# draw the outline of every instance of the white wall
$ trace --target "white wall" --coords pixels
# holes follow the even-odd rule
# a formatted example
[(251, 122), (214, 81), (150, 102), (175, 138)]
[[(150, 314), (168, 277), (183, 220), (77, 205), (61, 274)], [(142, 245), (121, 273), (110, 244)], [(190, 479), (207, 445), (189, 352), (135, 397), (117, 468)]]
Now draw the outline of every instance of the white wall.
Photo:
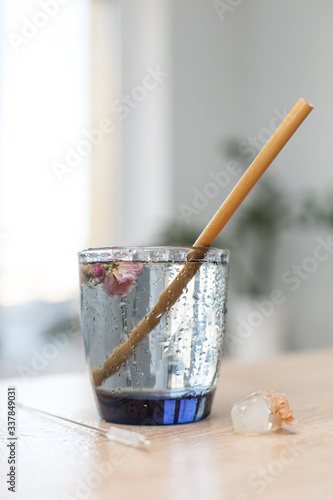
[[(169, 5), (168, 0), (146, 0), (142, 2), (135, 0), (123, 0), (121, 4), (122, 20), (121, 26), (122, 40), (122, 93), (130, 97), (130, 104), (121, 106), (120, 118), (122, 119), (122, 157), (121, 161), (122, 173), (122, 201), (121, 205), (122, 221), (122, 232), (121, 243), (126, 245), (152, 244), (155, 236), (163, 223), (172, 216), (172, 194), (171, 143), (171, 105), (173, 72), (172, 68)], [(160, 72), (168, 74), (155, 79), (147, 74), (158, 67)], [(139, 92), (143, 85), (147, 95)]]
[[(274, 163), (265, 176), (281, 186), (290, 200), (297, 202), (307, 189), (314, 190), (319, 200), (333, 184), (333, 172), (331, 156), (331, 117), (333, 113), (333, 99), (331, 95), (333, 72), (329, 54), (333, 39), (331, 24), (333, 5), (325, 0), (279, 0), (255, 0), (244, 2), (224, 13), (215, 8), (213, 0), (123, 0), (121, 4), (122, 14), (122, 92), (129, 95), (145, 76), (145, 67), (158, 65), (171, 75), (122, 121), (122, 172), (121, 205), (122, 229), (121, 244), (151, 244), (167, 220), (177, 219), (185, 224), (179, 205), (193, 205), (193, 188), (202, 189), (211, 180), (209, 173), (224, 170), (228, 161), (224, 148), (225, 141), (233, 136), (247, 140), (250, 136), (262, 140), (273, 116), (286, 114), (301, 96), (308, 99), (316, 108)], [(279, 344), (291, 347), (302, 347), (332, 343), (330, 319), (331, 276), (333, 271), (332, 258), (324, 262), (293, 293), (281, 282), (283, 274), (294, 265), (299, 265), (313, 253), (319, 235), (326, 238), (331, 229), (325, 227), (315, 230), (282, 232), (277, 243), (277, 255), (274, 263), (273, 286), (282, 288), (287, 297), (281, 334), (287, 340)], [(196, 215), (190, 217), (190, 223), (201, 231), (240, 177), (233, 175), (228, 185)], [(239, 313), (235, 301), (231, 300), (228, 308), (236, 321)], [(255, 189), (245, 204), (257, 196)], [(232, 229), (234, 218), (224, 231)], [(228, 0), (219, 3), (229, 5)]]
[(256, 136), (263, 127), (267, 127), (275, 109), (289, 111), (299, 97), (304, 97), (315, 105), (315, 110), (299, 132), (281, 154), (272, 170), (291, 192), (298, 192), (304, 188), (316, 188), (320, 190), (327, 187), (328, 182), (333, 182), (333, 173), (331, 155), (331, 119), (333, 112), (332, 84), (333, 68), (329, 61), (329, 49), (333, 40), (331, 21), (333, 14), (333, 4), (322, 0), (266, 1), (254, 0), (242, 3), (220, 21), (211, 1), (178, 0), (173, 3), (175, 90), (174, 96), (175, 116), (174, 120), (175, 168), (180, 174), (177, 184), (177, 203), (191, 199), (191, 188), (190, 177), (199, 186), (205, 182), (208, 168), (220, 169), (223, 165), (219, 148), (221, 141), (231, 136)]
[[(333, 81), (333, 67), (330, 61), (330, 50), (333, 40), (332, 24), (333, 4), (322, 0), (279, 0), (255, 0), (245, 2), (225, 13), (221, 20), (212, 1), (173, 0), (174, 109), (173, 128), (175, 187), (174, 215), (184, 223), (178, 206), (182, 203), (193, 205), (193, 187), (202, 189), (209, 180), (208, 174), (211, 170), (218, 171), (225, 168), (227, 157), (222, 154), (221, 143), (232, 136), (244, 137), (257, 136), (263, 128), (268, 126), (276, 108), (280, 112), (289, 111), (300, 97), (308, 99), (316, 108), (284, 150), (266, 175), (280, 184), (291, 200), (300, 197), (305, 190), (314, 190), (319, 201), (333, 185), (332, 151)], [(294, 347), (306, 347), (332, 344), (331, 310), (333, 265), (331, 257), (305, 279), (297, 291), (291, 293), (286, 289), (287, 325), (288, 345)], [(275, 265), (275, 286), (282, 288), (281, 277), (293, 264), (299, 265), (314, 252), (319, 235), (326, 238), (331, 229), (324, 227), (305, 231), (284, 231), (280, 237)], [(228, 187), (195, 217), (191, 217), (191, 222), (203, 228), (233, 186)], [(256, 197), (256, 190), (249, 196)]]

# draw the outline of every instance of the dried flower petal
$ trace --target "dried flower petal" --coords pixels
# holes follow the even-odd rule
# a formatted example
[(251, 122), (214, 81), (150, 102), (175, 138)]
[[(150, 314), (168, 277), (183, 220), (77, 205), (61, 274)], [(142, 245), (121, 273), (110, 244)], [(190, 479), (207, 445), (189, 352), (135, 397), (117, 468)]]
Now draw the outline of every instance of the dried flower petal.
[(133, 281), (131, 280), (126, 281), (120, 284), (112, 272), (108, 272), (106, 276), (104, 282), (104, 289), (105, 291), (110, 297), (115, 296), (119, 296), (119, 297), (127, 295), (132, 289), (133, 287)]
[(290, 425), (295, 425), (296, 421), (293, 415), (293, 410), (289, 408), (289, 403), (285, 395), (281, 393), (274, 393), (271, 389), (267, 396), (267, 403), (272, 413), (271, 417), (271, 421), (275, 429), (281, 428), (283, 423)]
[(83, 283), (85, 282), (89, 273), (91, 269), (91, 265), (87, 263), (82, 263), (84, 264), (80, 264), (79, 268), (80, 274), (80, 282)]
[(85, 263), (80, 265), (80, 275), (81, 283), (88, 282), (86, 281), (93, 282), (93, 284), (104, 283), (104, 290), (110, 297), (115, 296), (121, 297), (126, 295), (134, 288), (134, 282), (139, 274), (142, 272), (143, 264), (134, 262), (119, 262), (111, 261), (103, 264), (99, 262), (92, 264)]
[(106, 274), (106, 272), (101, 263), (96, 263), (91, 266), (92, 268), (92, 273), (94, 277), (99, 279), (99, 281), (103, 282), (105, 278)]
[(143, 265), (141, 263), (129, 262), (122, 262), (117, 265), (117, 266), (113, 271), (113, 273), (119, 283), (122, 283), (126, 281), (130, 280), (134, 281), (137, 277), (142, 271), (142, 269)]
[(127, 295), (133, 288), (134, 284), (133, 284), (138, 275), (142, 272), (143, 265), (140, 263), (126, 262), (122, 262), (118, 264), (113, 268), (109, 270), (105, 277), (104, 284), (104, 289), (106, 293), (110, 296), (116, 296), (121, 297)]

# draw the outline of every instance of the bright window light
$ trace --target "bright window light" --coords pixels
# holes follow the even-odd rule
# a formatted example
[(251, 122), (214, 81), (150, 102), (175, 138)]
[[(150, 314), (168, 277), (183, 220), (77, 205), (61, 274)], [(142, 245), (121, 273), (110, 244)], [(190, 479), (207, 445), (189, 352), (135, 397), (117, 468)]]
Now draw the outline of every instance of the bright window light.
[(68, 147), (74, 147), (82, 137), (82, 131), (89, 128), (89, 0), (1, 0), (0, 12), (2, 40), (0, 56), (0, 135), (0, 300), (3, 305), (17, 304), (32, 300), (61, 301), (73, 297), (78, 286), (76, 252), (86, 246), (89, 236), (89, 156), (85, 156), (75, 169), (60, 180), (52, 166), (56, 162), (64, 163)]

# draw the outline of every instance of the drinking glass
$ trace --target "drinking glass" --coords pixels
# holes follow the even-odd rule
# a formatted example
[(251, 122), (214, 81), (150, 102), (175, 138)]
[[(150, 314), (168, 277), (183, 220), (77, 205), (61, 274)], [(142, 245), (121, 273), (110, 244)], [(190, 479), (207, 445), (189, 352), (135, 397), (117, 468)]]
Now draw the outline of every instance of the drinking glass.
[[(115, 247), (90, 249), (79, 252), (81, 299), (81, 326), (87, 360), (97, 407), (101, 417), (109, 422), (142, 425), (177, 424), (198, 421), (209, 415), (219, 374), (225, 328), (229, 255), (229, 251), (212, 248), (181, 247)], [(119, 345), (129, 340), (133, 329), (143, 320), (156, 303), (162, 293), (179, 274), (183, 266), (196, 266), (194, 275), (181, 291), (180, 298), (160, 317), (156, 326), (131, 351), (130, 355), (110, 374), (97, 382), (94, 373), (101, 370), (105, 361)]]

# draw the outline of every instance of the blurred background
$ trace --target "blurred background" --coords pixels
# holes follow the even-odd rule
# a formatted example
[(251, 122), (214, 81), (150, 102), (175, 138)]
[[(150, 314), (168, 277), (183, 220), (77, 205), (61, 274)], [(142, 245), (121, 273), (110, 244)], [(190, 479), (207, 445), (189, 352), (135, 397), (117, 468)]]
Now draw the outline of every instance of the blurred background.
[(28, 379), (48, 372), (78, 370), (85, 366), (79, 327), (77, 251), (90, 246), (192, 244), (265, 142), (299, 98), (304, 96), (316, 108), (227, 226), (215, 246), (225, 246), (232, 251), (226, 354), (239, 359), (261, 359), (285, 350), (332, 347), (333, 243), (332, 92), (333, 68), (328, 59), (333, 39), (331, 24), (333, 4), (324, 0), (251, 0), (139, 0), (2, 0), (0, 4), (0, 182), (0, 376), (20, 376)]

